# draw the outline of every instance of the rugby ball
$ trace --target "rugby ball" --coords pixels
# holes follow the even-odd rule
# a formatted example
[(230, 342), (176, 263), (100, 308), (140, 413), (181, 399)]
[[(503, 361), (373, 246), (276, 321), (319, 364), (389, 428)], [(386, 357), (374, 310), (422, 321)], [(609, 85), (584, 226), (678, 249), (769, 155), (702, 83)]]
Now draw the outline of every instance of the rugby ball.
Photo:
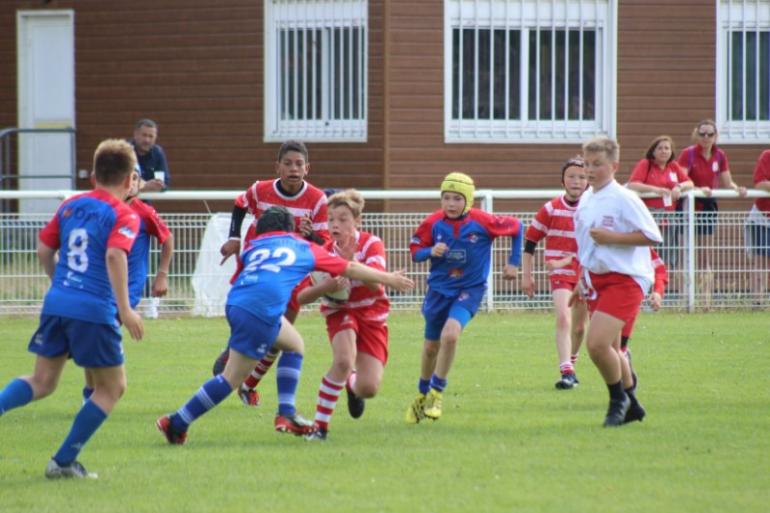
[[(349, 298), (350, 290), (347, 288), (345, 288), (340, 290), (326, 294), (323, 296), (329, 299), (336, 301), (345, 301)], [(329, 273), (322, 271), (314, 271), (310, 273), (310, 278), (313, 285), (316, 285), (322, 282), (326, 279), (332, 277)]]

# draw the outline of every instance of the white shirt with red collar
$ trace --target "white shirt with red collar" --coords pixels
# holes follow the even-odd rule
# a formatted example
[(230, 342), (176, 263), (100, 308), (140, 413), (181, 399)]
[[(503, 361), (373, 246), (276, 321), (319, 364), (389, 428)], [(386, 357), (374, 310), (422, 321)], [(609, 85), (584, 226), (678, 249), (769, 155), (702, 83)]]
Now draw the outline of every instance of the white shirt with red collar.
[(598, 274), (614, 272), (628, 275), (633, 278), (646, 295), (654, 281), (654, 273), (648, 246), (612, 245), (599, 245), (590, 237), (590, 229), (595, 228), (603, 228), (614, 232), (625, 233), (640, 231), (650, 240), (660, 243), (662, 239), (660, 231), (647, 208), (637, 194), (629, 190), (613, 180), (597, 192), (590, 187), (582, 196), (575, 215), (575, 231), (578, 248), (578, 258), (583, 269)]

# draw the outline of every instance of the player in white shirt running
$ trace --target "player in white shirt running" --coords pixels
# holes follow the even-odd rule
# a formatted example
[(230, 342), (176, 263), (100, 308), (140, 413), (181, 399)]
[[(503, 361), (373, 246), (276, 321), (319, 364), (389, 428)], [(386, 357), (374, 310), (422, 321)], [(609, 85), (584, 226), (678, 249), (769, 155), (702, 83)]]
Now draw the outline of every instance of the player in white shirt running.
[(633, 321), (639, 312), (641, 303), (655, 280), (649, 247), (662, 242), (662, 236), (653, 218), (639, 197), (615, 181), (614, 176), (619, 166), (619, 146), (615, 141), (606, 137), (597, 137), (583, 144), (583, 156), (590, 189), (582, 195), (575, 217), (575, 231), (578, 247), (578, 259), (582, 267), (580, 284), (573, 296), (573, 302), (579, 293), (588, 303), (591, 318), (586, 344), (592, 360), (599, 370), (609, 389), (610, 403), (603, 426), (618, 426), (623, 424), (629, 408), (639, 406), (633, 393), (623, 389), (619, 335), (625, 324)]

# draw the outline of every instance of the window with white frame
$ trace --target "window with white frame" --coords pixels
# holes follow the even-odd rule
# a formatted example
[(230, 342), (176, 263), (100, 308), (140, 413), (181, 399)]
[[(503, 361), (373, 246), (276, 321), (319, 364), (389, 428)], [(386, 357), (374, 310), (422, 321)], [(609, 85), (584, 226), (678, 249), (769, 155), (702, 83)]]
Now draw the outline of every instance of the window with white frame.
[(368, 6), (366, 0), (265, 0), (265, 95), (265, 141), (281, 141), (292, 138), (308, 141), (345, 141), (364, 142), (367, 137), (367, 68)]
[(549, 143), (579, 142), (598, 133), (614, 135), (616, 94), (616, 0), (445, 0), (444, 32), (445, 138), (447, 142), (482, 142), (497, 143), (526, 142)]
[(766, 143), (770, 136), (770, 0), (718, 0), (717, 67), (717, 121), (720, 127), (720, 141), (733, 143)]

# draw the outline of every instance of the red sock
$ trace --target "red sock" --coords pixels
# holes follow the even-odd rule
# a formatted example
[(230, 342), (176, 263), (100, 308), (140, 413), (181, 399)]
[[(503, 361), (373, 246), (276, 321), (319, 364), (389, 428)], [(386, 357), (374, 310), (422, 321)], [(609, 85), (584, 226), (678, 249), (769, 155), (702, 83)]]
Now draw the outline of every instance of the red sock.
[(257, 364), (249, 376), (245, 379), (243, 383), (247, 388), (252, 389), (256, 388), (258, 384), (274, 363), (279, 353), (268, 352)]
[(330, 420), (335, 408), (338, 399), (342, 391), (345, 386), (345, 382), (335, 382), (326, 375), (322, 378), (318, 394), (315, 418), (315, 424), (322, 430), (327, 431)]

